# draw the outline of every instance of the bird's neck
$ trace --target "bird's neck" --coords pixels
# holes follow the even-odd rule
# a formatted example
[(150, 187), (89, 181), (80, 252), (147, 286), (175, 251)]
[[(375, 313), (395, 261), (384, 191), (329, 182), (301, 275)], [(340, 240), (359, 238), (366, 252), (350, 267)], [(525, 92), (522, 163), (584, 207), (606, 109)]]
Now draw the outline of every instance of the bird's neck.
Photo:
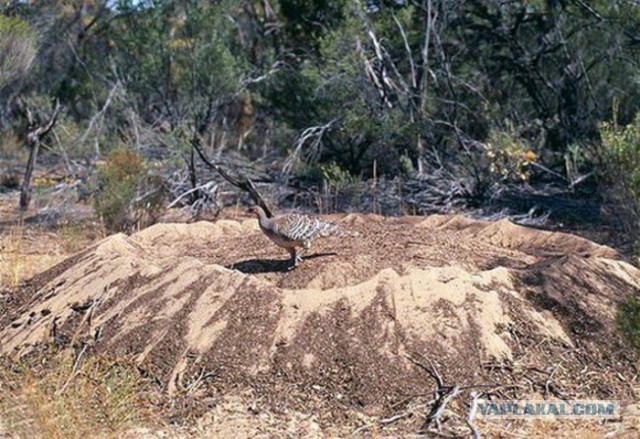
[(258, 216), (259, 224), (264, 227), (265, 226), (267, 225), (269, 219), (266, 215), (266, 214), (262, 208), (259, 208), (258, 211)]

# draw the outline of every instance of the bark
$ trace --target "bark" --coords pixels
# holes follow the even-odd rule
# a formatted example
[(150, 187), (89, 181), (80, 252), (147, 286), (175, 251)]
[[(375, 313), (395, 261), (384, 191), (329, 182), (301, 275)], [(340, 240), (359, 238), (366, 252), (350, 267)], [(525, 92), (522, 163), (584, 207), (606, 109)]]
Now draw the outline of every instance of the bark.
[[(60, 106), (59, 101), (56, 101), (55, 107), (49, 119), (46, 123), (31, 130), (26, 137), (26, 142), (27, 146), (30, 150), (29, 156), (24, 176), (22, 183), (19, 204), (20, 211), (26, 211), (30, 203), (32, 191), (31, 182), (37, 159), (37, 157), (43, 137), (52, 130), (55, 124), (60, 111)], [(30, 124), (34, 123), (31, 111), (27, 109), (27, 113)]]
[(31, 183), (33, 172), (37, 158), (38, 150), (39, 152), (40, 142), (36, 142), (34, 145), (30, 145), (30, 149), (29, 156), (21, 188), (19, 204), (20, 210), (24, 211), (27, 210), (31, 200), (31, 196), (32, 192)]

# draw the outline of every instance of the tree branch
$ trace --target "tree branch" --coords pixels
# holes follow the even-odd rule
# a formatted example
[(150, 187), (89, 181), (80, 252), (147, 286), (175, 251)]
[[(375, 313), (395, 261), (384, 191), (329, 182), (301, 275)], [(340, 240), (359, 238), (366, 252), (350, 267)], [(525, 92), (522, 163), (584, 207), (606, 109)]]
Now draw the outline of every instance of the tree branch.
[(253, 185), (253, 182), (238, 172), (238, 176), (233, 176), (226, 171), (223, 167), (216, 163), (210, 161), (206, 156), (198, 144), (198, 140), (193, 140), (191, 144), (193, 148), (201, 159), (210, 169), (214, 170), (222, 176), (227, 181), (234, 186), (248, 193), (254, 201), (257, 204), (262, 207), (268, 217), (273, 217), (273, 213), (263, 198)]

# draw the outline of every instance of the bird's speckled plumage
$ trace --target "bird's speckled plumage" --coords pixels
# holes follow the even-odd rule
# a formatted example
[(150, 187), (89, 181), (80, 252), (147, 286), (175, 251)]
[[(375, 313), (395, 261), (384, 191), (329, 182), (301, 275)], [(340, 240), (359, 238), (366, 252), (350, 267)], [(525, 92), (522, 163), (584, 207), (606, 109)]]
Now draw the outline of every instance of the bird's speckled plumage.
[(324, 237), (332, 235), (337, 236), (355, 236), (358, 234), (342, 229), (336, 225), (318, 218), (306, 215), (292, 213), (280, 215), (268, 218), (261, 207), (256, 206), (252, 209), (258, 218), (260, 228), (267, 237), (272, 240), (275, 244), (288, 250), (291, 255), (295, 268), (301, 260), (301, 256), (296, 247), (310, 248), (313, 241), (319, 237)]

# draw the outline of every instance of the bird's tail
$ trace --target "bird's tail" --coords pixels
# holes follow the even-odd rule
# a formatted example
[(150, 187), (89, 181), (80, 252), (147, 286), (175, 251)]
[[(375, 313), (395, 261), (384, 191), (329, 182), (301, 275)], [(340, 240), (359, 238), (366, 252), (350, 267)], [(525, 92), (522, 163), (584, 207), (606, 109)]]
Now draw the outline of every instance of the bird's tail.
[(345, 229), (342, 227), (336, 224), (319, 220), (318, 221), (318, 235), (322, 237), (332, 236), (341, 237), (356, 237), (361, 235), (358, 232)]

